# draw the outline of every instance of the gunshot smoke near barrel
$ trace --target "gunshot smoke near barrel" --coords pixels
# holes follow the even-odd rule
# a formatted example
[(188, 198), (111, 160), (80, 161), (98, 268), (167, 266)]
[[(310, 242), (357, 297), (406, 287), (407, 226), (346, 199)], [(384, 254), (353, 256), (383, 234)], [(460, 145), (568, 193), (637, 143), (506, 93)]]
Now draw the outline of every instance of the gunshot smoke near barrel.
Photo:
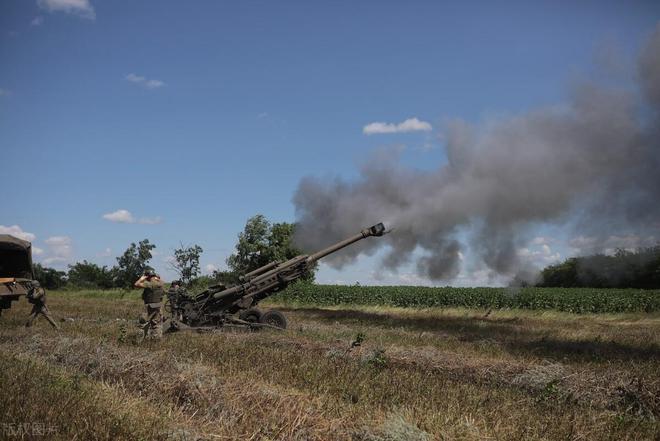
[(305, 249), (318, 248), (329, 240), (347, 235), (355, 225), (366, 225), (381, 218), (395, 232), (378, 242), (364, 243), (328, 261), (339, 268), (361, 253), (373, 254), (378, 247), (387, 246), (383, 264), (392, 270), (414, 259), (419, 275), (438, 281), (452, 279), (460, 272), (462, 252), (470, 252), (495, 275), (530, 277), (533, 272), (516, 252), (518, 245), (528, 238), (529, 228), (538, 223), (574, 224), (577, 232), (599, 237), (616, 232), (646, 232), (656, 227), (660, 217), (660, 29), (658, 25), (636, 60), (634, 87), (617, 87), (584, 81), (570, 90), (566, 103), (476, 125), (459, 120), (448, 121), (439, 135), (443, 143), (447, 160), (434, 170), (424, 171), (408, 168), (400, 163), (396, 152), (378, 154), (363, 165), (356, 180), (302, 178), (293, 199), (298, 217), (298, 243)]

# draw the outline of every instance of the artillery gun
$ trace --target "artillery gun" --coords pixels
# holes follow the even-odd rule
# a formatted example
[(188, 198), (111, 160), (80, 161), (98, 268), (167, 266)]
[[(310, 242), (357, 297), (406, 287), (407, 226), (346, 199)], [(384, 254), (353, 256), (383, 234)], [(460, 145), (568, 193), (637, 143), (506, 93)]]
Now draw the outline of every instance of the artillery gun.
[(280, 311), (272, 310), (264, 312), (256, 308), (260, 301), (286, 288), (289, 284), (305, 275), (318, 260), (365, 238), (383, 236), (386, 232), (383, 223), (378, 223), (346, 239), (310, 255), (300, 255), (284, 262), (278, 261), (272, 262), (240, 277), (240, 283), (234, 286), (214, 285), (194, 296), (177, 296), (170, 300), (171, 315), (166, 329), (173, 331), (186, 328), (209, 329), (225, 326), (247, 326), (251, 328), (270, 327), (285, 329), (287, 324), (285, 316)]

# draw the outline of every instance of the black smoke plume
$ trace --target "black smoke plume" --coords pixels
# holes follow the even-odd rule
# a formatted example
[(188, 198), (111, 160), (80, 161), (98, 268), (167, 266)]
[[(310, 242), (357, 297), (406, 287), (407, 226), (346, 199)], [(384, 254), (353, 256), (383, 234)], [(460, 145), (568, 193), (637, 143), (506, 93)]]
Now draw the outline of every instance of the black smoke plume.
[[(298, 223), (297, 242), (304, 249), (316, 249), (354, 233), (359, 228), (383, 221), (396, 231), (380, 240), (366, 241), (329, 259), (331, 265), (340, 266), (362, 253), (372, 254), (378, 246), (389, 246), (383, 265), (392, 270), (416, 257), (417, 273), (433, 280), (451, 280), (461, 269), (461, 249), (468, 248), (495, 274), (512, 276), (528, 268), (516, 251), (527, 237), (532, 226), (539, 223), (562, 223), (569, 219), (580, 219), (578, 229), (593, 235), (613, 234), (620, 229), (644, 230), (660, 220), (660, 23), (638, 58), (636, 89), (620, 89), (585, 83), (573, 90), (566, 106), (541, 109), (478, 127), (459, 120), (448, 123), (443, 133), (448, 162), (433, 171), (420, 171), (403, 166), (395, 153), (388, 156), (381, 153), (364, 165), (357, 181), (346, 181), (338, 178), (330, 181), (307, 177), (301, 180), (294, 197)], [(468, 243), (459, 241), (461, 231), (470, 231)]]

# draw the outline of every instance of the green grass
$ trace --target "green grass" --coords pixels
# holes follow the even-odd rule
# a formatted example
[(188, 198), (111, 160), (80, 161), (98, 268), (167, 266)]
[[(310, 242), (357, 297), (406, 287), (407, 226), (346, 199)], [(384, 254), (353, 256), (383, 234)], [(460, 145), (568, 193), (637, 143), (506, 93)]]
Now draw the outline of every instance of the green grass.
[(422, 308), (435, 307), (455, 307), (489, 309), (510, 309), (555, 310), (576, 313), (604, 313), (649, 312), (660, 311), (660, 290), (572, 288), (466, 288), (444, 287), (382, 286), (364, 286), (320, 285), (297, 283), (275, 297), (277, 302), (295, 305), (320, 305), (325, 306), (348, 305), (406, 307)]
[(625, 440), (660, 439), (660, 378), (660, 313), (575, 314), (553, 310), (492, 310), (447, 307), (337, 306), (332, 307), (277, 305), (280, 297), (274, 296), (267, 306), (283, 307), (290, 325), (286, 331), (249, 332), (233, 329), (210, 333), (182, 332), (165, 336), (161, 342), (140, 342), (136, 319), (144, 308), (137, 292), (66, 291), (49, 293), (49, 308), (62, 327), (57, 333), (41, 318), (32, 329), (22, 326), (31, 308), (26, 301), (17, 302), (0, 318), (0, 423), (17, 425), (43, 421), (57, 432), (51, 439), (116, 439), (183, 440), (185, 433), (199, 435), (201, 439), (306, 440), (542, 440), (591, 439)]

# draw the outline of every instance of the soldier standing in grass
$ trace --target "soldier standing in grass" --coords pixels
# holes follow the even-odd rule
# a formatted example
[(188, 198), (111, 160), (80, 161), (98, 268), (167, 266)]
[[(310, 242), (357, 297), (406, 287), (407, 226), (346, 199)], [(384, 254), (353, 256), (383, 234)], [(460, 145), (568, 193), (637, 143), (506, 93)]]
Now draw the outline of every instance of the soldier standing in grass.
[(54, 328), (59, 329), (58, 326), (49, 314), (46, 304), (46, 294), (45, 289), (43, 289), (37, 281), (33, 281), (32, 286), (27, 295), (28, 302), (33, 305), (29, 318), (25, 326), (30, 328), (39, 314), (43, 315), (46, 319)]
[(186, 295), (185, 288), (182, 287), (182, 283), (180, 280), (176, 280), (171, 283), (167, 295), (169, 301), (172, 319), (177, 321), (181, 320), (181, 311), (176, 308), (179, 303), (179, 298)]
[(144, 337), (148, 336), (155, 339), (160, 339), (162, 335), (162, 315), (161, 311), (163, 295), (164, 295), (163, 283), (158, 275), (152, 270), (146, 270), (144, 274), (133, 284), (137, 288), (143, 288), (142, 298), (145, 304), (147, 316), (147, 321), (144, 325)]

